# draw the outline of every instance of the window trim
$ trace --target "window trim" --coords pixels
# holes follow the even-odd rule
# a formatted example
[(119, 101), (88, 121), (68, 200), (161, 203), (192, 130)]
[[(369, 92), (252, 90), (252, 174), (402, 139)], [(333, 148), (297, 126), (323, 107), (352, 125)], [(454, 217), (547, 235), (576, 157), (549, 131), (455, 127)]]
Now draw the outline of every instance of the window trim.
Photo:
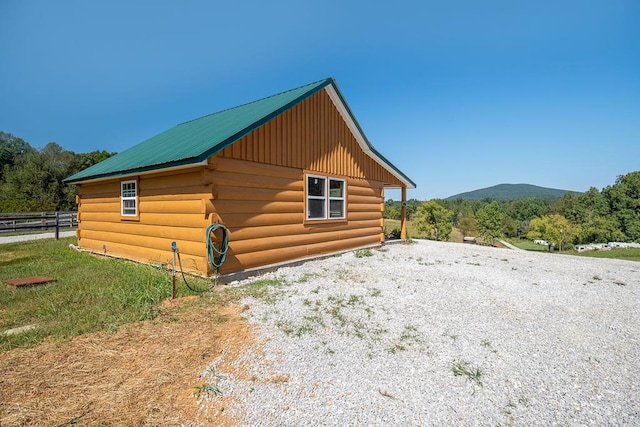
[[(347, 216), (347, 184), (346, 179), (326, 175), (322, 175), (315, 173), (306, 173), (304, 178), (305, 198), (305, 222), (334, 221), (345, 221)], [(324, 196), (313, 196), (309, 194), (309, 178), (316, 178), (324, 180)], [(310, 212), (309, 205), (310, 200), (324, 200), (324, 216), (313, 218), (309, 217)], [(331, 181), (337, 181), (342, 183), (342, 197), (331, 197), (330, 190)], [(331, 217), (331, 201), (342, 201), (342, 211), (343, 215), (339, 217)]]
[[(138, 179), (132, 180), (125, 180), (120, 182), (120, 192), (121, 204), (120, 215), (124, 218), (129, 219), (133, 219), (138, 218), (139, 212), (138, 189)], [(124, 196), (124, 185), (134, 183), (134, 188), (135, 196)], [(135, 212), (133, 213), (125, 213), (125, 201), (128, 201), (133, 199)], [(130, 207), (126, 209), (131, 209)]]

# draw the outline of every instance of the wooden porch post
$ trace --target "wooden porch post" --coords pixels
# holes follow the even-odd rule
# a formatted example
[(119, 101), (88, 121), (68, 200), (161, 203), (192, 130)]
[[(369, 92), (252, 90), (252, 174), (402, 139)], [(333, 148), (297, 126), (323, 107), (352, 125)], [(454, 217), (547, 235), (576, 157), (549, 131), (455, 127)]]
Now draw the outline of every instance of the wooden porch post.
[(406, 214), (407, 214), (406, 203), (406, 188), (404, 185), (401, 190), (401, 236), (400, 234), (401, 239), (406, 239), (407, 237)]

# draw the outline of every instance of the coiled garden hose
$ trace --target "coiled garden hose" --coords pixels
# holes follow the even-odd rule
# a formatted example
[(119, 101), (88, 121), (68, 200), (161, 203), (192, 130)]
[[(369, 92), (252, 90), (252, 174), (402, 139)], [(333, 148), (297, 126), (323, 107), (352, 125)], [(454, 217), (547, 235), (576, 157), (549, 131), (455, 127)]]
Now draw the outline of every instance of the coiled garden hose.
[[(224, 225), (217, 223), (213, 223), (206, 229), (208, 261), (211, 266), (217, 274), (221, 266), (224, 264), (229, 246), (228, 245), (228, 230)], [(214, 244), (212, 234), (218, 230), (222, 230), (222, 239), (219, 250)]]
[[(214, 223), (209, 226), (206, 231), (206, 243), (207, 247), (208, 261), (215, 273), (215, 276), (211, 286), (206, 289), (198, 289), (191, 287), (187, 281), (182, 267), (180, 253), (174, 241), (172, 244), (172, 250), (174, 253), (174, 283), (173, 298), (175, 298), (175, 255), (177, 255), (178, 262), (183, 280), (188, 289), (194, 292), (205, 292), (212, 289), (216, 285), (218, 273), (220, 268), (224, 263), (229, 246), (228, 245), (228, 230), (223, 224)], [(219, 250), (213, 242), (213, 233), (218, 230), (222, 230), (222, 239)]]

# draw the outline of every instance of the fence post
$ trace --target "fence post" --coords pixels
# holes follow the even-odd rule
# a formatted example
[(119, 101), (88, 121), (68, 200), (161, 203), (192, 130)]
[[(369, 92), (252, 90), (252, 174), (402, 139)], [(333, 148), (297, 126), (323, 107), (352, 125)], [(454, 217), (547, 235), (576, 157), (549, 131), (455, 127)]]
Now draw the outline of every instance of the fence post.
[(55, 213), (55, 233), (54, 235), (56, 240), (60, 239), (59, 238), (59, 213), (57, 210)]

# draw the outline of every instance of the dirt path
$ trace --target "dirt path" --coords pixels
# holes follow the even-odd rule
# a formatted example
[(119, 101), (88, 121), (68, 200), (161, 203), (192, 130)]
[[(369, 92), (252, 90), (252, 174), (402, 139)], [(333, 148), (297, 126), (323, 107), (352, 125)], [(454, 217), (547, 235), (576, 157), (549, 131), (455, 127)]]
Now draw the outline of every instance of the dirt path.
[(206, 397), (207, 382), (200, 377), (214, 358), (222, 359), (220, 365), (228, 373), (243, 348), (253, 345), (253, 338), (247, 323), (241, 317), (242, 308), (235, 303), (218, 310), (205, 306), (196, 300), (183, 302), (180, 306), (172, 307), (154, 321), (132, 324), (113, 334), (104, 333), (87, 335), (75, 338), (69, 342), (46, 342), (33, 348), (12, 350), (2, 354), (0, 361), (0, 426), (81, 425), (236, 425), (235, 420), (228, 418), (224, 411), (226, 398), (217, 395), (213, 405), (202, 405), (208, 408), (205, 413), (197, 401)]

